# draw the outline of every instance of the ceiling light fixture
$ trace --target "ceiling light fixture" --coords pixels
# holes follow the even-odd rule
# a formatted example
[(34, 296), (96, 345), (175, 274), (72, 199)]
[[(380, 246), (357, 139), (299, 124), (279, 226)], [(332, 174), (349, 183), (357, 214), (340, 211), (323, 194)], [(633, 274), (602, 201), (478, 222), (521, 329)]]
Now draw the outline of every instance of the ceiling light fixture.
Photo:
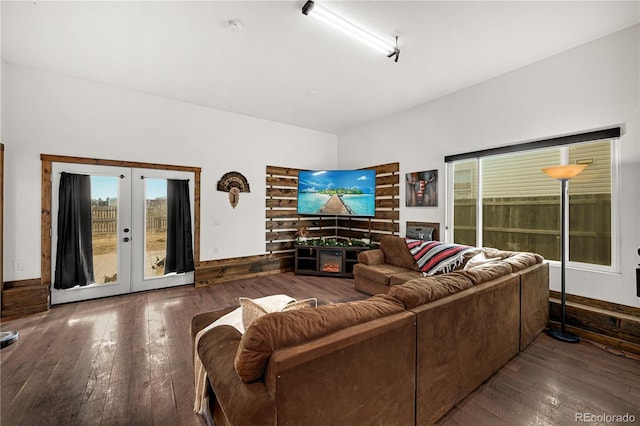
[(308, 0), (302, 8), (303, 15), (311, 16), (327, 24), (348, 34), (389, 57), (395, 57), (395, 62), (398, 62), (399, 55), (400, 51), (397, 45), (399, 36), (395, 35), (395, 46), (373, 35), (341, 17), (328, 10), (323, 7), (316, 5), (313, 0)]

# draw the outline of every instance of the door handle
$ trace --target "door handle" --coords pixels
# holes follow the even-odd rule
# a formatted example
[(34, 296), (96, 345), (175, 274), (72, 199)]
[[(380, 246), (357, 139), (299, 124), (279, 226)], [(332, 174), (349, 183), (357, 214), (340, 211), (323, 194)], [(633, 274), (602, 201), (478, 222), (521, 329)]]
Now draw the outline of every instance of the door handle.
[(128, 237), (124, 237), (123, 240), (123, 242), (128, 242), (130, 239)]
[(124, 231), (126, 233), (128, 233), (130, 231), (129, 228), (124, 228), (123, 232)]

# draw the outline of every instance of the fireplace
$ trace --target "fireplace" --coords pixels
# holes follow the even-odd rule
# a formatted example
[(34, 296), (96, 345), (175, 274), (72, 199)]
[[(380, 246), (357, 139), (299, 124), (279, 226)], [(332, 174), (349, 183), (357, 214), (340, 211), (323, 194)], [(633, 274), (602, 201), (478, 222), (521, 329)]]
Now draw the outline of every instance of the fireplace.
[(324, 272), (337, 273), (342, 273), (343, 255), (343, 251), (337, 251), (321, 250), (319, 254), (320, 271)]

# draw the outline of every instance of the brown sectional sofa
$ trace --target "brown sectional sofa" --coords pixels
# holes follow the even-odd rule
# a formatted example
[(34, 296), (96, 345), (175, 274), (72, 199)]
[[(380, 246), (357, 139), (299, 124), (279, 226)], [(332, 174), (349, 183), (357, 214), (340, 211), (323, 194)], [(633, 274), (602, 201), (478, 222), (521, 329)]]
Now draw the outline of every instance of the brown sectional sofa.
[[(390, 267), (385, 270), (393, 275), (416, 272), (417, 278), (395, 285), (386, 285), (383, 292), (363, 301), (333, 304), (295, 311), (275, 313), (258, 318), (242, 335), (230, 326), (215, 327), (202, 337), (196, 350), (204, 364), (211, 387), (210, 407), (216, 425), (296, 425), (301, 424), (395, 425), (432, 424), (505, 364), (539, 334), (547, 325), (548, 289), (548, 264), (539, 256), (529, 253), (497, 252), (496, 262), (432, 277), (423, 277), (415, 270), (405, 271)], [(198, 314), (192, 321), (192, 336), (216, 319), (233, 309)], [(383, 256), (388, 254), (373, 250), (367, 256)], [(390, 247), (398, 241), (387, 241), (382, 247)], [(364, 284), (374, 282), (370, 276)]]

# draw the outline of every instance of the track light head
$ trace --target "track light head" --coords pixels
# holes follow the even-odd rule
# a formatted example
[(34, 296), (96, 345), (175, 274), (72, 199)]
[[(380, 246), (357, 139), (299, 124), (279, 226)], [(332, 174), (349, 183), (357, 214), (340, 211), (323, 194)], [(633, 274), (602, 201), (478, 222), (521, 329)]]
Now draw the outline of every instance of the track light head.
[(302, 13), (305, 15), (308, 15), (311, 11), (315, 5), (314, 2), (315, 1), (309, 0), (303, 5), (302, 9)]

